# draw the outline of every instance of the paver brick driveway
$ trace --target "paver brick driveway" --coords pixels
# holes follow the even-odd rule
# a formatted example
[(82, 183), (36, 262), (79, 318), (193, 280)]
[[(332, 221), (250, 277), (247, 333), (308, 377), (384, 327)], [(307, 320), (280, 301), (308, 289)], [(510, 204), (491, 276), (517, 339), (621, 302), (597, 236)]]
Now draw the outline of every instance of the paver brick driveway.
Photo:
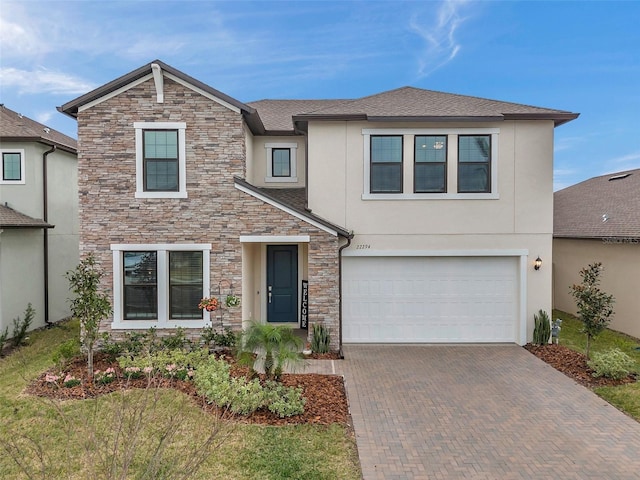
[(345, 345), (345, 358), (340, 367), (344, 374), (363, 472), (364, 479), (632, 479), (640, 479), (640, 424), (517, 345), (499, 345), (491, 346)]

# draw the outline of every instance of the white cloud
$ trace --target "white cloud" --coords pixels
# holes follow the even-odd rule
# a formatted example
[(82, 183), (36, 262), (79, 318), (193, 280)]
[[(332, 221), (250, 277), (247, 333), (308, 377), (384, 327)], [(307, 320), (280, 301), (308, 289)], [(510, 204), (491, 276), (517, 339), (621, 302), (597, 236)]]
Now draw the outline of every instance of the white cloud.
[[(432, 73), (454, 59), (462, 47), (456, 38), (456, 33), (460, 25), (466, 19), (461, 16), (461, 9), (468, 2), (464, 0), (445, 0), (440, 6), (437, 12), (436, 21), (430, 24), (415, 15), (410, 22), (410, 29), (424, 40), (425, 46), (419, 61), (418, 74), (423, 77)], [(427, 10), (431, 13), (431, 7)], [(429, 6), (434, 5), (429, 2)], [(422, 13), (422, 17), (427, 15)]]
[[(38, 31), (32, 28), (26, 27), (19, 23), (12, 22), (6, 19), (4, 12), (0, 19), (0, 43), (2, 46), (2, 55), (5, 59), (10, 58), (19, 58), (36, 56), (44, 54), (50, 51), (50, 47), (40, 39)], [(32, 22), (25, 25), (33, 26)]]
[(62, 72), (59, 72), (40, 67), (33, 70), (26, 70), (10, 67), (4, 68), (0, 68), (0, 83), (5, 87), (16, 87), (20, 94), (30, 94), (43, 93), (67, 95), (71, 95), (84, 93), (95, 88), (91, 83), (84, 80)]
[(605, 161), (605, 169), (602, 174), (613, 173), (626, 170), (630, 170), (640, 168), (640, 151), (638, 151), (610, 159)]
[(49, 111), (42, 111), (44, 112), (39, 112), (35, 115), (35, 119), (39, 122), (46, 125), (51, 119), (53, 115), (53, 112)]

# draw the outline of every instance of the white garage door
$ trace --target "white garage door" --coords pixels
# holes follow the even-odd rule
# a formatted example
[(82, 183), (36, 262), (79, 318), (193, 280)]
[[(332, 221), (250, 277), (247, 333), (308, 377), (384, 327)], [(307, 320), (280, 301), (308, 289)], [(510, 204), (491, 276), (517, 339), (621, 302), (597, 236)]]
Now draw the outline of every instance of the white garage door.
[(343, 342), (348, 343), (487, 342), (517, 342), (519, 284), (517, 257), (343, 257)]

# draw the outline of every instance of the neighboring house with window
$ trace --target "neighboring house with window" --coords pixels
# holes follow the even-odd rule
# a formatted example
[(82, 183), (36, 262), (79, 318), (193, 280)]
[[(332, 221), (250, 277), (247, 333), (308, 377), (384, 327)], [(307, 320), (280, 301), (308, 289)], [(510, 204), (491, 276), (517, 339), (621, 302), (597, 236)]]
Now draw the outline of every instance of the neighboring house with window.
[(79, 256), (77, 172), (76, 140), (9, 109), (3, 104), (0, 108), (0, 145), (2, 176), (0, 180), (0, 333), (7, 327), (11, 336), (15, 317), (22, 318), (29, 302), (36, 311), (33, 328), (68, 317), (70, 313), (67, 301), (69, 295), (67, 282), (63, 277), (64, 273), (77, 265)]
[(580, 270), (595, 262), (601, 262), (604, 268), (601, 278), (601, 289), (615, 297), (614, 312), (610, 327), (640, 339), (640, 169), (636, 169), (595, 177), (554, 193), (554, 237), (553, 241), (554, 255), (554, 308), (576, 314), (576, 304), (570, 293), (571, 285), (580, 283)]
[[(526, 342), (531, 336), (534, 311), (551, 308), (553, 128), (578, 117), (569, 112), (405, 87), (355, 100), (263, 100), (245, 104), (157, 60), (59, 107), (78, 121), (81, 213), (81, 252), (95, 253), (106, 272), (105, 283), (112, 295), (114, 314), (102, 327), (115, 330), (229, 325), (239, 329), (251, 320), (292, 325), (323, 323), (331, 328), (332, 346), (337, 349), (345, 342)], [(201, 297), (232, 293), (241, 297), (242, 305), (219, 312), (202, 312), (196, 307)], [(532, 267), (537, 256), (546, 262), (538, 272)]]

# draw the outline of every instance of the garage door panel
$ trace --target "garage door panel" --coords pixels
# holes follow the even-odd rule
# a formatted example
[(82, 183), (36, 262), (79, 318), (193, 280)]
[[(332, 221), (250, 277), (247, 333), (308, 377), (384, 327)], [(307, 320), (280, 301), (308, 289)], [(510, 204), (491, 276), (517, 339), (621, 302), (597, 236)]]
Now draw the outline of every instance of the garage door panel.
[(518, 297), (517, 258), (503, 257), (345, 257), (343, 287), (343, 334), (345, 342), (512, 342), (516, 340), (517, 306)]

